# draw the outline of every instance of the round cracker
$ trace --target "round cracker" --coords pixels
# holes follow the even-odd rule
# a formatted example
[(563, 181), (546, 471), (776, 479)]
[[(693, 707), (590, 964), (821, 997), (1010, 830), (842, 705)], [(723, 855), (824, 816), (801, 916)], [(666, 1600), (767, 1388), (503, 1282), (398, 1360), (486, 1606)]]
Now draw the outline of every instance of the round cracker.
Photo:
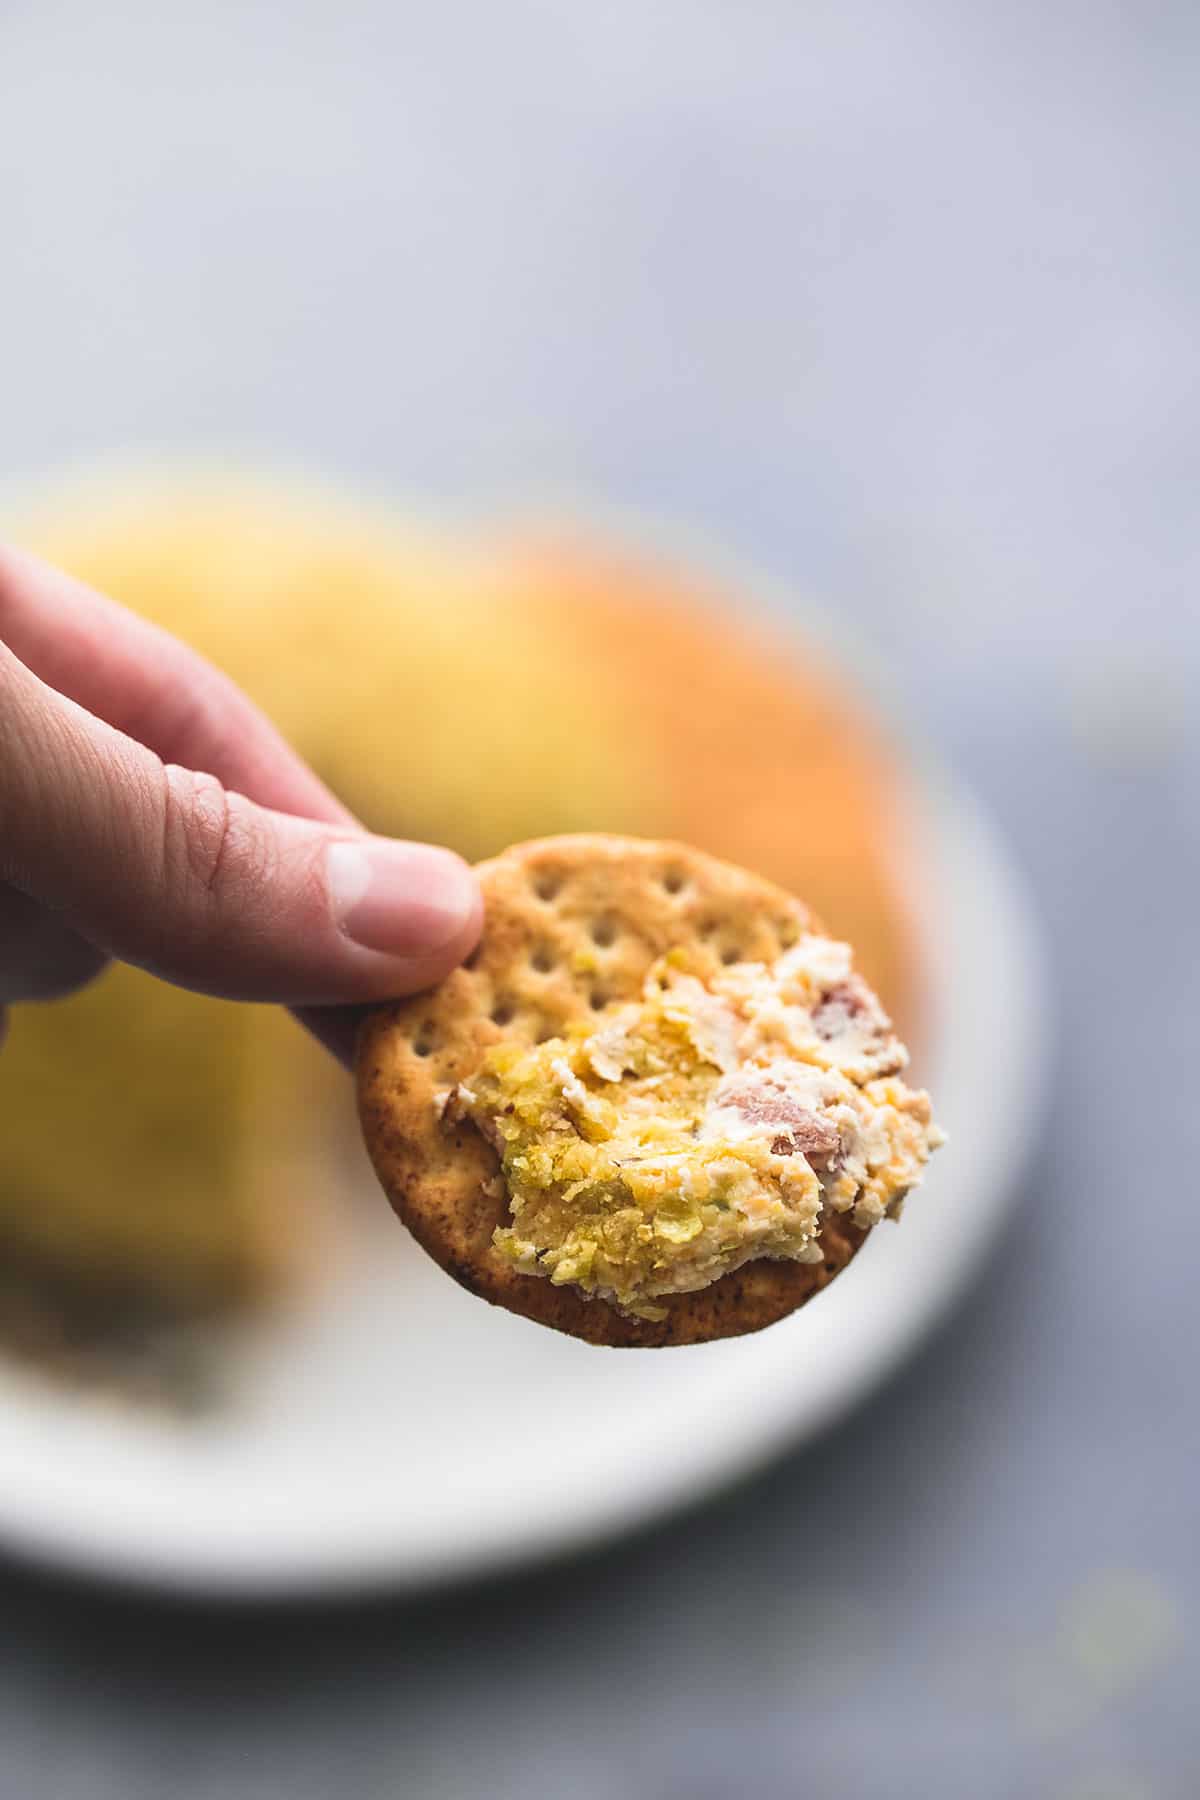
[(805, 906), (766, 880), (682, 844), (584, 833), (519, 844), (476, 868), (485, 898), (485, 928), (477, 952), (434, 991), (372, 1010), (360, 1030), (357, 1064), (360, 1121), (374, 1168), (397, 1213), (426, 1251), (469, 1292), (549, 1327), (602, 1346), (651, 1347), (701, 1342), (752, 1332), (789, 1314), (823, 1288), (850, 1260), (866, 1235), (846, 1214), (824, 1216), (821, 1263), (756, 1260), (696, 1292), (662, 1298), (668, 1316), (653, 1322), (627, 1316), (606, 1302), (518, 1270), (492, 1246), (493, 1231), (510, 1217), (497, 1154), (467, 1119), (442, 1120), (443, 1101), (456, 1084), (475, 1072), (488, 1048), (502, 1040), (541, 1041), (611, 1001), (636, 1000), (652, 962), (677, 945), (718, 966), (740, 960), (772, 961), (802, 932), (822, 929)]

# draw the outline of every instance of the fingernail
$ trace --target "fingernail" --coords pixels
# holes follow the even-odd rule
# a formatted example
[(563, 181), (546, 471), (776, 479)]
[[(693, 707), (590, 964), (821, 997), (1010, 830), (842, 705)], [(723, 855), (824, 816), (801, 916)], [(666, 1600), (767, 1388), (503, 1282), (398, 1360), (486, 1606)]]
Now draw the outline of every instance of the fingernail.
[(432, 953), (442, 948), (464, 929), (477, 903), (477, 886), (469, 868), (451, 853), (422, 845), (367, 838), (335, 842), (327, 853), (327, 879), (335, 918), (345, 935), (364, 948), (400, 957)]

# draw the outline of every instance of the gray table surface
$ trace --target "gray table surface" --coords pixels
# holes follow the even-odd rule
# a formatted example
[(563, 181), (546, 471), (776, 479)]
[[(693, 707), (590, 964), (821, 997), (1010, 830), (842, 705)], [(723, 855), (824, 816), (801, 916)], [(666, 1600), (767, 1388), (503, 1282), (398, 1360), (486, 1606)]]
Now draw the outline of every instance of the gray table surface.
[(314, 5), (6, 0), (0, 22), (0, 474), (13, 477), (126, 446), (259, 454), (407, 489), (496, 501), (565, 486), (695, 524), (817, 595), (874, 641), (902, 696), (992, 806), (1029, 874), (1051, 937), (1062, 1041), (1049, 1127), (1002, 1254), (932, 1347), (832, 1438), (709, 1509), (562, 1573), (424, 1603), (238, 1616), (115, 1600), (11, 1569), (0, 1574), (0, 1795), (26, 1800), (525, 1795), (1052, 1796), (1056, 1800), (1164, 1800), (1197, 1792), (1197, 1269), (1195, 1023), (1200, 1011), (1200, 726), (1198, 245), (1194, 205), (1200, 12), (1187, 3), (797, 5), (719, 0)]

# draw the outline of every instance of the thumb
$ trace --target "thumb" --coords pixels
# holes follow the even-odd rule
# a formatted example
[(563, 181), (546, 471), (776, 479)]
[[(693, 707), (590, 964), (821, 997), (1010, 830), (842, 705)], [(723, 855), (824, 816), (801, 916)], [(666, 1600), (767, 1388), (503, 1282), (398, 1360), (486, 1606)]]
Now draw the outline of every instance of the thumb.
[(102, 950), (180, 985), (224, 997), (312, 1005), (362, 1002), (418, 990), (437, 981), (469, 952), (479, 932), (482, 902), (468, 866), (447, 850), (359, 834), (348, 824), (315, 822), (259, 806), (210, 775), (162, 762), (153, 752), (48, 687), (0, 643), (0, 875)]

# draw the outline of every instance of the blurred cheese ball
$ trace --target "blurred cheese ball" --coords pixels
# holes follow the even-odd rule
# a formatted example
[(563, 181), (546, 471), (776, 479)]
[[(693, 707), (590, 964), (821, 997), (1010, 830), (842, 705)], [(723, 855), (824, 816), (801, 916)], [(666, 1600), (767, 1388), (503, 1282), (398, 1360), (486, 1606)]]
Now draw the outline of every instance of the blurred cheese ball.
[[(909, 924), (905, 781), (860, 705), (809, 647), (747, 624), (743, 594), (700, 591), (667, 568), (575, 533), (519, 540), (426, 530), (302, 484), (191, 477), (162, 482), (141, 478), (66, 487), (2, 521), (6, 534), (186, 639), (227, 670), (269, 714), (347, 804), (375, 831), (448, 843), (475, 860), (529, 836), (590, 829), (682, 839), (763, 873), (800, 896), (856, 948), (861, 968), (910, 1032), (917, 986)], [(281, 1014), (170, 992), (133, 969), (118, 968), (81, 996), (19, 1013), (0, 1069), (6, 1108), (0, 1168), (0, 1320), (54, 1317), (99, 1334), (130, 1321), (211, 1313), (278, 1289), (332, 1229), (350, 1114), (344, 1079)]]

